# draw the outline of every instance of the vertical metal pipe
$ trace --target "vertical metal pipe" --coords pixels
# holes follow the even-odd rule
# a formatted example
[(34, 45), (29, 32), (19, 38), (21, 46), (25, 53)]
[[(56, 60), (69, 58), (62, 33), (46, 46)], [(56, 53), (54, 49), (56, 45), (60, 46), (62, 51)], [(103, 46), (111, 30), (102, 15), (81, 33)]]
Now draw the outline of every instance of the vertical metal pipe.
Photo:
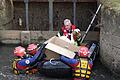
[(24, 0), (25, 6), (25, 12), (26, 24), (26, 29), (29, 30), (29, 23), (28, 10), (28, 6), (29, 0)]
[(76, 24), (76, 0), (73, 0), (73, 22), (75, 26)]
[(55, 0), (48, 0), (49, 2), (49, 30), (52, 31), (53, 31), (53, 1)]

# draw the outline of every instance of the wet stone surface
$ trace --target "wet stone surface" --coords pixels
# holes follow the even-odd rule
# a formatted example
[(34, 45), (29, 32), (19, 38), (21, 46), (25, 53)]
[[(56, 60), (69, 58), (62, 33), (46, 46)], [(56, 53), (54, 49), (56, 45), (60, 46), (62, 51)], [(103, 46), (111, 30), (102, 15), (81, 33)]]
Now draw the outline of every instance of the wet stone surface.
[[(19, 75), (16, 75), (13, 73), (11, 65), (14, 58), (13, 53), (13, 49), (18, 45), (0, 45), (0, 68), (1, 66), (0, 71), (0, 80), (71, 80), (69, 79), (62, 79), (50, 78), (43, 76), (42, 75), (38, 73), (30, 75), (23, 74)], [(112, 75), (110, 71), (102, 65), (100, 61), (99, 62), (99, 57), (97, 57), (96, 62), (95, 60), (93, 69), (92, 73), (92, 77), (91, 80), (119, 80), (119, 78)]]

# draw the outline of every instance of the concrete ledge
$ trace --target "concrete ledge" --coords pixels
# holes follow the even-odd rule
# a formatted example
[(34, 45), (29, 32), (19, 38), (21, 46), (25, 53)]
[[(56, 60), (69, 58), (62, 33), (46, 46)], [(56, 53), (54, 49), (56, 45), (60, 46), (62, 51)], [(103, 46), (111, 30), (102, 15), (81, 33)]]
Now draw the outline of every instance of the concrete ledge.
[(19, 40), (1, 40), (1, 43), (8, 44), (18, 44), (22, 42)]
[[(37, 43), (42, 43), (52, 37), (56, 35), (58, 31), (25, 31), (11, 30), (0, 30), (0, 42), (3, 43), (8, 44), (6, 43), (10, 44), (9, 43), (13, 44), (24, 43), (28, 44), (32, 42)], [(99, 41), (99, 32), (96, 32), (92, 31), (94, 32), (89, 32), (88, 35), (87, 35), (85, 40), (88, 40)], [(84, 32), (80, 32), (83, 34), (84, 34)]]
[(13, 44), (11, 43), (15, 44), (22, 43), (27, 43), (25, 44), (32, 42), (42, 43), (43, 42), (51, 37), (56, 35), (57, 33), (57, 31), (25, 31), (11, 30), (0, 30), (0, 42), (3, 43), (8, 44), (6, 43), (11, 44), (9, 43)]

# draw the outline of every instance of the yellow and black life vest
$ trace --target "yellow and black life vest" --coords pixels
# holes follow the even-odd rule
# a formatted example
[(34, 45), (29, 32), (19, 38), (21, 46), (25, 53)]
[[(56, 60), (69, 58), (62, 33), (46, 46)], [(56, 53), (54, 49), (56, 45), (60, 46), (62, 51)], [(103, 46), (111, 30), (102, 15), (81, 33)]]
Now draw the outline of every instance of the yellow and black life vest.
[(17, 70), (16, 63), (20, 60), (22, 59), (14, 59), (13, 63), (12, 64), (13, 71), (15, 74), (19, 74), (20, 72)]
[(86, 58), (81, 58), (79, 60), (81, 61), (79, 63), (76, 67), (74, 73), (74, 77), (80, 78), (78, 77), (83, 78), (90, 78), (91, 70), (89, 63), (89, 60)]
[(36, 72), (38, 70), (34, 69), (29, 70), (30, 67), (28, 67), (24, 70), (19, 70), (17, 67), (17, 63), (20, 59), (21, 61), (21, 58), (17, 58), (16, 60), (15, 58), (12, 64), (13, 72), (18, 75), (19, 74), (23, 74), (24, 73), (28, 74), (32, 74)]

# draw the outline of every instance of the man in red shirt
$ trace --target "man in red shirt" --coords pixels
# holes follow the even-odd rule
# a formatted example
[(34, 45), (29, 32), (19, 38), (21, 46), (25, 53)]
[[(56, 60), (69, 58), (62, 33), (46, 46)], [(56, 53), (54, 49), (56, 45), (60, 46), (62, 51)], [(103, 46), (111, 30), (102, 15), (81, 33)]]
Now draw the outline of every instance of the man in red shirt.
[[(76, 28), (76, 26), (71, 23), (71, 21), (69, 19), (66, 19), (64, 20), (64, 25), (62, 27), (60, 31), (60, 35), (57, 36), (66, 36), (68, 39), (72, 40), (72, 37), (73, 37), (74, 41), (76, 41), (78, 43), (79, 40), (78, 39), (80, 39), (81, 34), (80, 34), (80, 30)], [(73, 36), (71, 37), (71, 36)], [(78, 36), (79, 36), (79, 37)], [(78, 44), (79, 45), (79, 44)]]

